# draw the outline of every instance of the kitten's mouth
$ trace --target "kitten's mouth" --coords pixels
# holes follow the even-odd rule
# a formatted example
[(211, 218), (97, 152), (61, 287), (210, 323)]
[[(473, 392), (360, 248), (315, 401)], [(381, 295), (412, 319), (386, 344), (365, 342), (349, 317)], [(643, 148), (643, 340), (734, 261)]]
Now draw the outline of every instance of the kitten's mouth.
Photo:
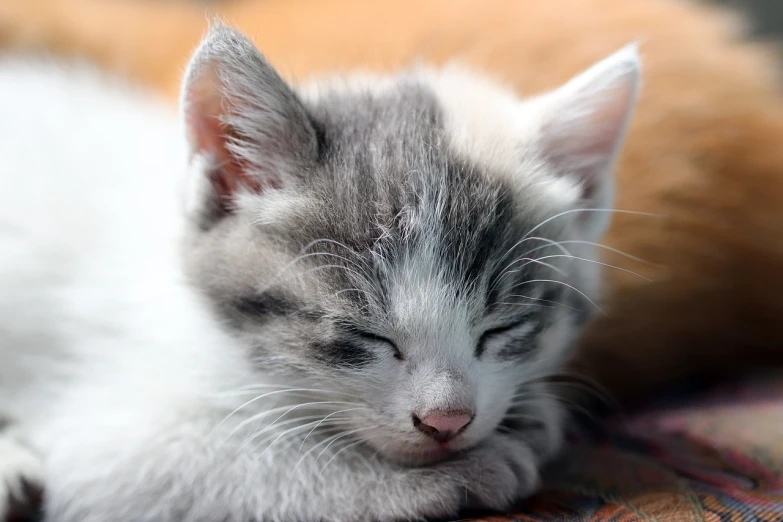
[(396, 452), (392, 457), (397, 463), (408, 466), (422, 466), (432, 464), (446, 459), (456, 452), (442, 446), (430, 449), (414, 450), (407, 450)]
[(416, 448), (402, 448), (388, 454), (387, 458), (403, 465), (410, 466), (422, 466), (431, 464), (446, 460), (452, 456), (467, 449), (464, 445), (455, 440), (443, 443), (436, 443)]

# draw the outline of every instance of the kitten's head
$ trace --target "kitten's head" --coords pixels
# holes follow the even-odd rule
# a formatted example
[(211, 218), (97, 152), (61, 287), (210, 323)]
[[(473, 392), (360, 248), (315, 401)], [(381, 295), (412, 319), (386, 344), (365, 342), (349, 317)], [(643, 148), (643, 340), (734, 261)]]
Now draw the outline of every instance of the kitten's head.
[(455, 69), (410, 71), (391, 77), (362, 76), (314, 84), (295, 91), (285, 84), (248, 40), (226, 27), (214, 27), (197, 52), (183, 87), (183, 109), (191, 146), (194, 183), (189, 203), (193, 226), (186, 258), (191, 276), (229, 329), (246, 348), (247, 362), (264, 378), (272, 375), (305, 388), (331, 390), (335, 408), (361, 438), (390, 459), (421, 463), (476, 444), (493, 431), (512, 425), (550, 443), (560, 440), (559, 408), (542, 381), (559, 370), (581, 325), (593, 310), (597, 276), (592, 247), (607, 225), (612, 202), (612, 168), (635, 100), (638, 80), (638, 58), (633, 48), (620, 51), (552, 92), (526, 101), (484, 79)]

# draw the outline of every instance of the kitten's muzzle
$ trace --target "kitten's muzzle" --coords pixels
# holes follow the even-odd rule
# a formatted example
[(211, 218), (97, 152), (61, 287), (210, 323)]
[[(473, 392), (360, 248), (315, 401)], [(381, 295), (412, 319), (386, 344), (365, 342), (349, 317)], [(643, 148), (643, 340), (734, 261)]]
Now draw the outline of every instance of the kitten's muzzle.
[(472, 421), (475, 414), (471, 411), (446, 411), (434, 410), (422, 418), (414, 414), (412, 416), (413, 424), (419, 431), (432, 438), (439, 443), (444, 444), (455, 438), (465, 430)]

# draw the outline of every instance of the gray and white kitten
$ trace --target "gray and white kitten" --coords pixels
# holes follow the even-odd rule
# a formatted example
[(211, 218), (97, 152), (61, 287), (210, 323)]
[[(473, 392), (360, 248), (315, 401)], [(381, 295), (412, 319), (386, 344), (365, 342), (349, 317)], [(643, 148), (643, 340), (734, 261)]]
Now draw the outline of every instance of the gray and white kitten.
[[(544, 381), (561, 369), (580, 326), (594, 308), (598, 266), (592, 246), (607, 225), (612, 199), (612, 168), (636, 98), (639, 68), (635, 47), (623, 49), (552, 92), (524, 101), (484, 77), (456, 68), (411, 70), (387, 77), (357, 75), (291, 89), (247, 39), (229, 28), (216, 26), (197, 50), (184, 80), (182, 111), (187, 140), (180, 157), (178, 126), (160, 106), (90, 73), (7, 62), (0, 67), (2, 183), (0, 218), (0, 416), (11, 422), (0, 438), (0, 509), (25, 478), (46, 485), (46, 518), (52, 522), (383, 521), (453, 516), (462, 508), (505, 508), (537, 487), (539, 466), (561, 446), (563, 411)], [(183, 190), (175, 173), (186, 163), (188, 180)]]

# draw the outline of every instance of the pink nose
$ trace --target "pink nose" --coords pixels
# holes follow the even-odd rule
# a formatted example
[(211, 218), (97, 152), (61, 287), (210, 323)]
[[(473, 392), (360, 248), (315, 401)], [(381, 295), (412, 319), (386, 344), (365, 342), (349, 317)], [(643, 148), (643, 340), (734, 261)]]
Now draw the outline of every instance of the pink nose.
[(422, 419), (413, 414), (413, 423), (416, 428), (423, 433), (433, 438), (440, 443), (444, 443), (454, 438), (466, 428), (473, 418), (473, 413), (464, 411), (451, 412), (437, 411), (431, 412)]

